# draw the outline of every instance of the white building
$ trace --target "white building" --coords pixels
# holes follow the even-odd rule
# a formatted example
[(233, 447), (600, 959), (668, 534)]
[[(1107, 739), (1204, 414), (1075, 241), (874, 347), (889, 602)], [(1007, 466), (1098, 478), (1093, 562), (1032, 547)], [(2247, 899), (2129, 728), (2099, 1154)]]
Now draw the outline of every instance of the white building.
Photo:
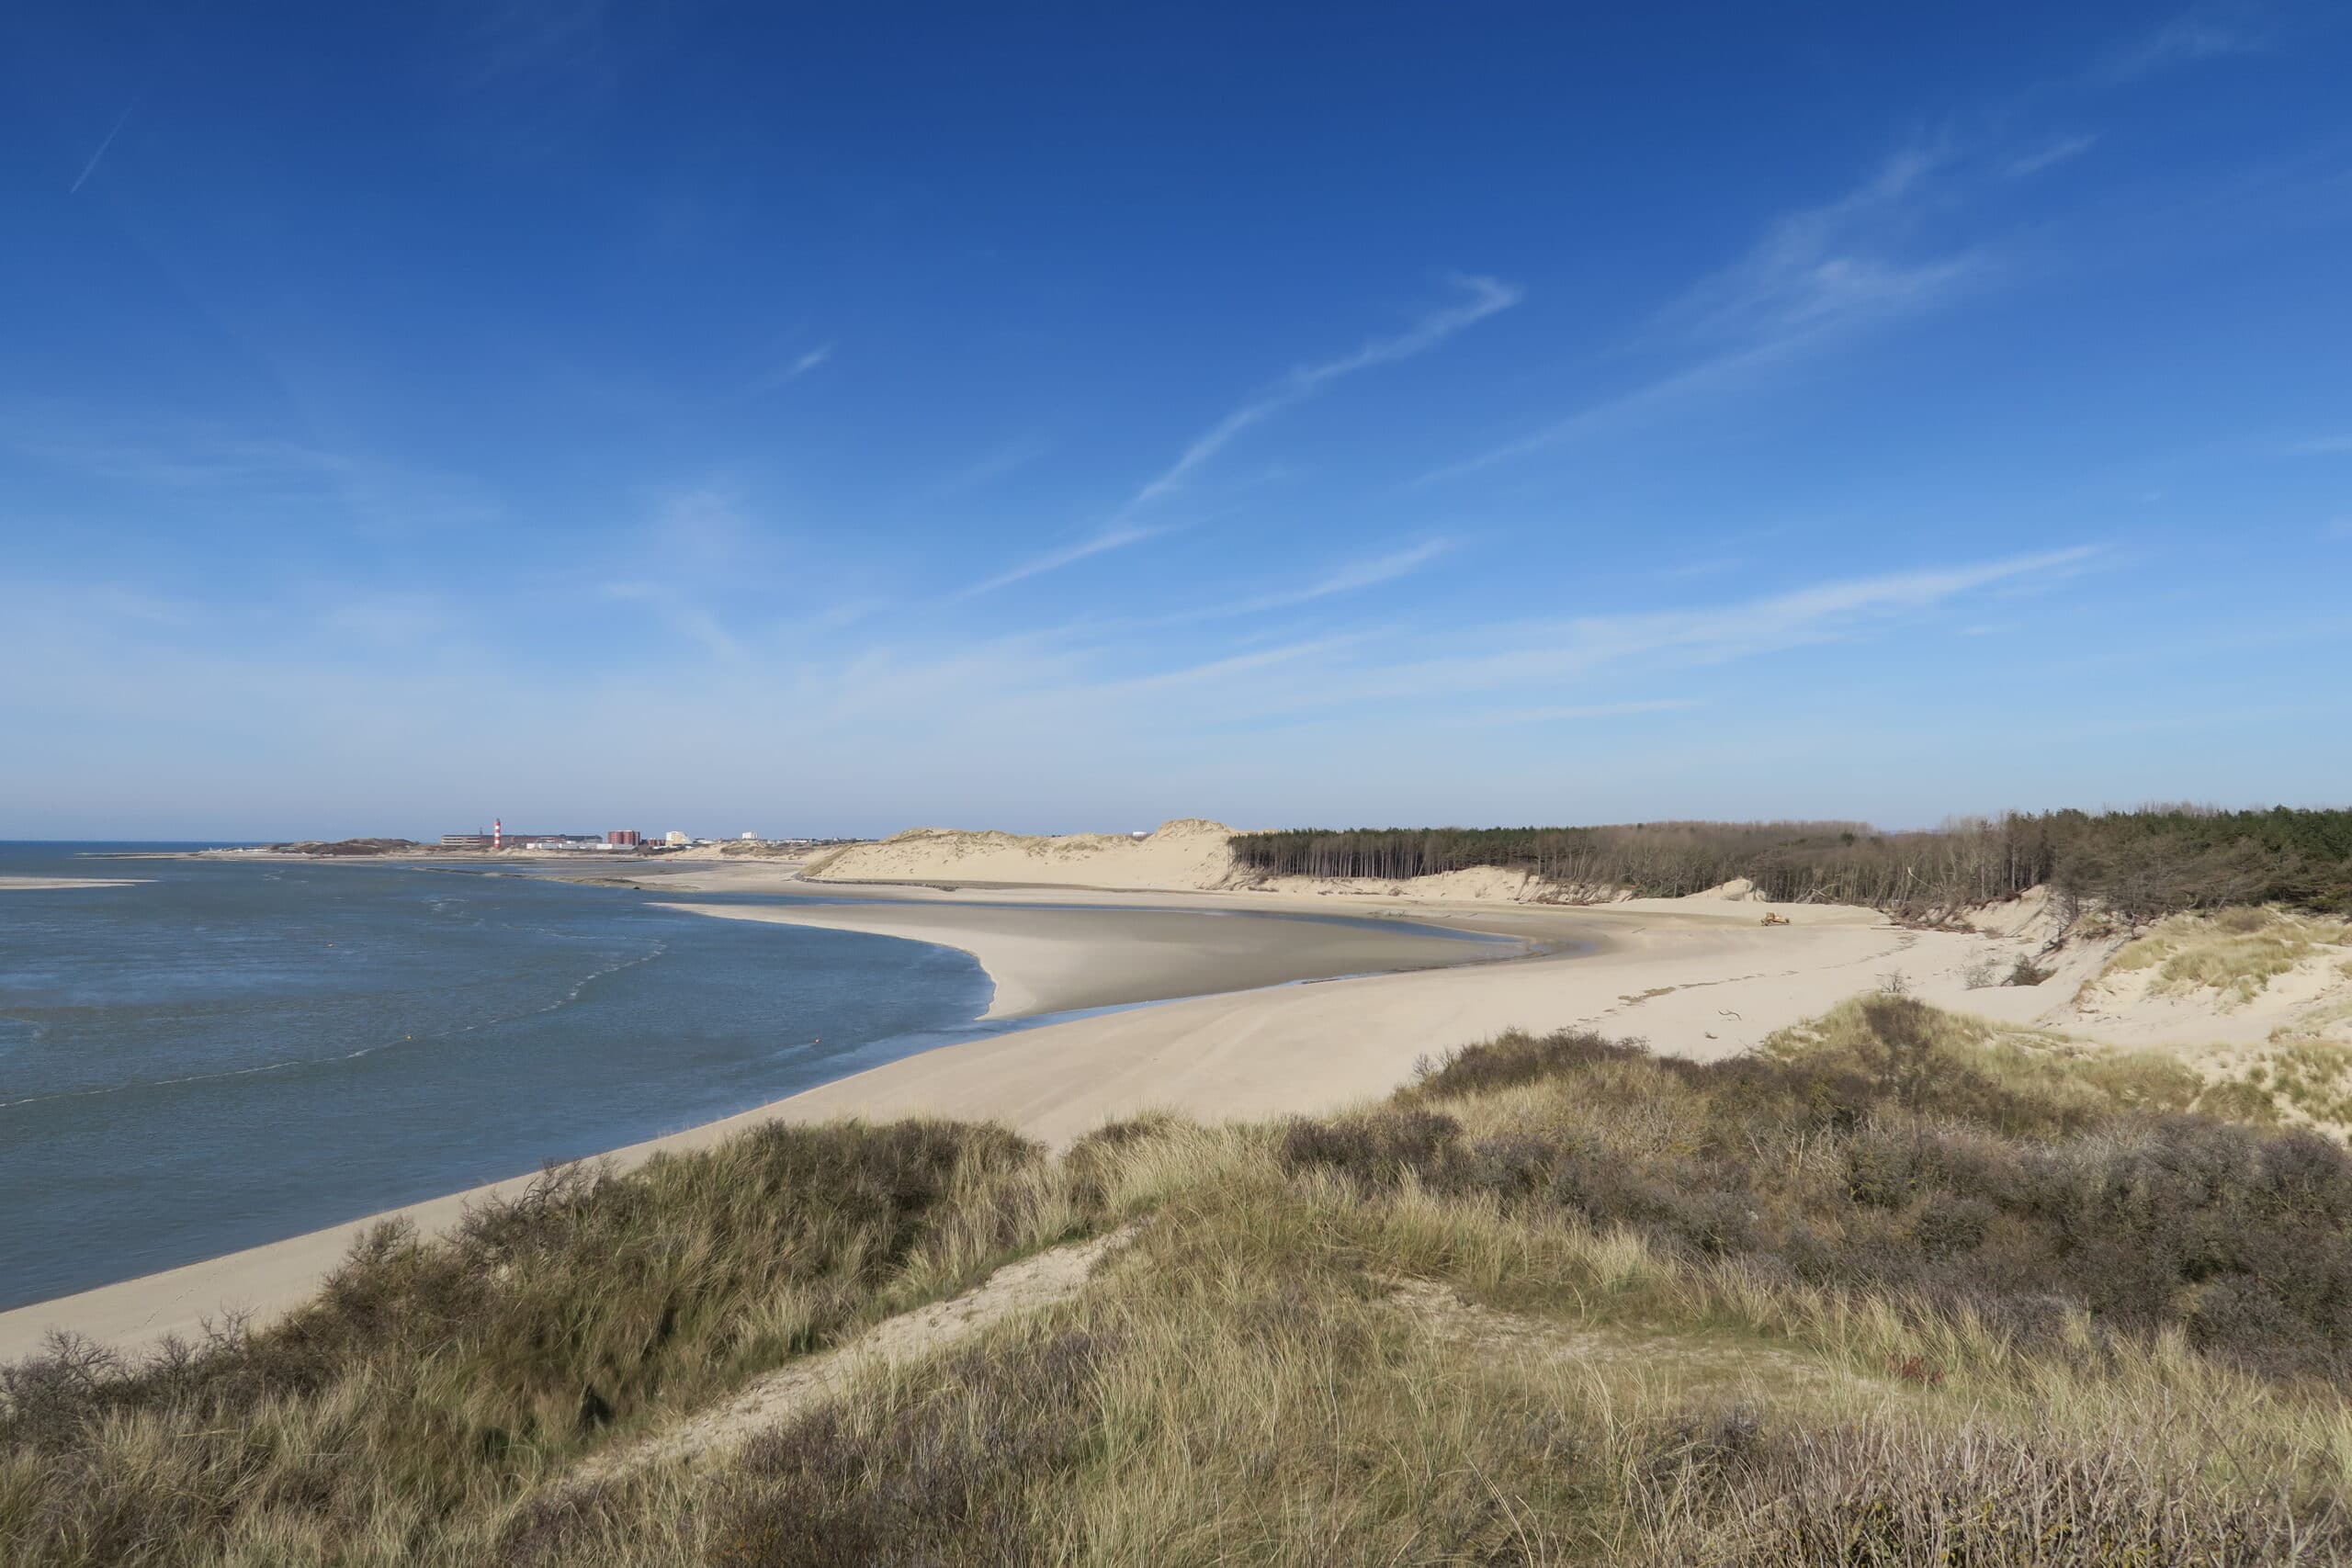
[(690, 845), (693, 841), (690, 836), (682, 830), (671, 829), (664, 836), (664, 841), (667, 845), (674, 847), (683, 847)]

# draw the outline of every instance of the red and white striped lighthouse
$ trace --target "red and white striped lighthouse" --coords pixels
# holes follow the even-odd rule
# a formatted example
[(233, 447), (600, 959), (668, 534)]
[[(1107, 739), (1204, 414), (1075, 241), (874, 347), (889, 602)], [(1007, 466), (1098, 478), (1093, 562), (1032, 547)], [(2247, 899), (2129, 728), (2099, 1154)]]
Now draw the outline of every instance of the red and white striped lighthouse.
[(503, 849), (503, 821), (495, 818), (493, 821), (492, 842), (493, 851)]

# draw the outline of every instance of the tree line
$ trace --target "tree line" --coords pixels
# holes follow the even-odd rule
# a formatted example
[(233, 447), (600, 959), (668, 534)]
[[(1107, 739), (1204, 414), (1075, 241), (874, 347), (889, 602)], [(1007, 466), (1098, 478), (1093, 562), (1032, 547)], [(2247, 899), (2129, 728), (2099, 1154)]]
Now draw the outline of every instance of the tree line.
[(2273, 901), (2318, 911), (2352, 911), (2352, 810), (2289, 808), (2241, 811), (2170, 806), (2093, 814), (2071, 809), (1958, 820), (1935, 829), (1887, 833), (1848, 822), (1666, 822), (1570, 828), (1297, 829), (1237, 834), (1230, 844), (1236, 868), (1269, 875), (1400, 879), (1478, 867), (1522, 870), (1563, 888), (1624, 888), (1639, 896), (1680, 897), (1744, 877), (1773, 900), (1849, 903), (1919, 915), (2000, 900), (2041, 885), (2136, 921), (2182, 910)]

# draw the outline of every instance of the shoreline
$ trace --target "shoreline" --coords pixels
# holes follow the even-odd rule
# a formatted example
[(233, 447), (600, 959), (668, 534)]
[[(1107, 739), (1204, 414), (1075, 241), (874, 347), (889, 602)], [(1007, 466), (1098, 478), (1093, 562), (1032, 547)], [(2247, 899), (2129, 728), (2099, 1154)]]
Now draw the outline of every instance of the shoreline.
[[(1475, 953), (1462, 936), (1510, 938), (1484, 931), (1367, 931), (1305, 919), (1269, 919), (1290, 911), (1135, 909), (1104, 900), (1090, 911), (997, 907), (913, 908), (896, 902), (843, 907), (826, 890), (800, 909), (772, 906), (665, 904), (655, 906), (708, 917), (762, 920), (863, 932), (959, 951), (979, 961), (995, 988), (990, 1007), (973, 1022), (1004, 1022), (1103, 1009), (1148, 1010), (1215, 995), (1362, 977), (1369, 963), (1386, 975), (1517, 961), (1537, 951), (1528, 942), (1509, 955)], [(260, 1244), (0, 1312), (0, 1364), (37, 1353), (51, 1329), (69, 1330), (120, 1350), (144, 1350), (169, 1335), (193, 1340), (227, 1310), (248, 1312), (260, 1323), (310, 1297), (367, 1229), (402, 1218), (428, 1235), (452, 1229), (472, 1203), (521, 1195), (540, 1174), (534, 1170)], [(702, 1148), (766, 1120), (822, 1121), (843, 1113), (824, 1109), (821, 1096), (878, 1069), (868, 1068), (741, 1111), (586, 1156), (628, 1169), (657, 1155)], [(1141, 943), (1132, 934), (1136, 920), (1156, 914), (1187, 924), (1181, 940)], [(1156, 950), (1160, 961), (1138, 966), (1117, 962), (1139, 946)], [(1306, 939), (1280, 943), (1248, 941), (1270, 928)], [(936, 1047), (897, 1060), (918, 1063), (974, 1040)], [(772, 878), (779, 866), (728, 867)], [(1354, 967), (1334, 972), (1331, 954), (1342, 953)], [(1043, 1032), (1098, 1018), (1035, 1024)], [(1246, 956), (1255, 950), (1261, 973), (1249, 975)], [(1016, 1039), (1032, 1030), (1016, 1029), (987, 1039)], [(1219, 928), (1236, 936), (1214, 950)], [(1327, 960), (1299, 963), (1303, 948)], [(1316, 925), (1337, 934), (1318, 942)]]
[[(1987, 939), (1905, 931), (1870, 911), (1804, 906), (1793, 928), (1759, 929), (1758, 902), (1634, 900), (1593, 908), (1074, 888), (989, 890), (989, 906), (1055, 903), (1060, 928), (1030, 936), (1030, 956), (1080, 970), (1114, 964), (1122, 939), (1088, 910), (1153, 909), (1382, 918), (1513, 939), (1551, 947), (1502, 960), (1195, 995), (955, 1043), (891, 1061), (716, 1121), (606, 1152), (625, 1170), (662, 1153), (690, 1152), (770, 1121), (889, 1120), (911, 1114), (995, 1121), (1057, 1147), (1109, 1121), (1156, 1110), (1207, 1121), (1328, 1112), (1384, 1095), (1407, 1079), (1418, 1060), (1511, 1029), (1591, 1028), (1651, 1040), (1679, 1055), (1726, 1056), (1871, 987), (1890, 963), (1924, 977), (1955, 974)], [(537, 1172), (0, 1314), (0, 1362), (38, 1350), (52, 1325), (128, 1351), (200, 1335), (205, 1319), (236, 1309), (263, 1323), (306, 1300), (370, 1226), (407, 1218), (426, 1235), (446, 1231), (471, 1204), (526, 1190)], [(980, 899), (933, 891), (923, 934), (874, 932), (957, 946), (950, 937), (1047, 911), (983, 907)], [(907, 920), (915, 906), (717, 906), (704, 912), (866, 929)], [(775, 891), (776, 866), (743, 867), (728, 890)]]
[(0, 876), (0, 892), (56, 891), (149, 885), (153, 878), (82, 878), (28, 875)]

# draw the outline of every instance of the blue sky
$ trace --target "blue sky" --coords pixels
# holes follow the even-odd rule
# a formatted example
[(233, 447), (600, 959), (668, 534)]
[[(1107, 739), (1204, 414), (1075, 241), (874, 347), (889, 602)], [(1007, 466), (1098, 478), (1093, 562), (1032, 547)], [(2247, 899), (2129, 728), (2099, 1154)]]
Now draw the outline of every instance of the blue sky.
[(2352, 17), (2335, 6), (849, 6), (594, 4), (137, 6), (14, 6), (0, 35), (0, 836), (246, 836), (520, 827), (865, 833), (924, 823), (1121, 829), (1193, 813), (1254, 825), (1842, 816), (1905, 826), (2005, 807), (2352, 799)]

